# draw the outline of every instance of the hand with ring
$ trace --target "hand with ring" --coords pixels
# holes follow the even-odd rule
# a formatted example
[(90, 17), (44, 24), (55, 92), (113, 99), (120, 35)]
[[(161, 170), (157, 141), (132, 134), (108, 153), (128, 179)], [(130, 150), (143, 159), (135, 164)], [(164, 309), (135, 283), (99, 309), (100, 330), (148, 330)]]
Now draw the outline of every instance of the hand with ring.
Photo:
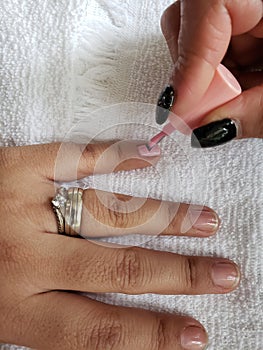
[[(224, 258), (187, 256), (141, 248), (98, 244), (94, 237), (135, 233), (147, 234), (182, 235), (205, 238), (214, 234), (218, 228), (218, 217), (214, 211), (206, 207), (145, 199), (138, 209), (124, 211), (130, 201), (135, 208), (143, 199), (92, 190), (67, 188), (59, 199), (57, 181), (69, 181), (82, 178), (91, 174), (148, 167), (150, 159), (142, 159), (137, 153), (136, 143), (124, 141), (92, 144), (86, 146), (70, 143), (58, 143), (20, 147), (0, 148), (1, 171), (0, 192), (2, 197), (0, 212), (1, 225), (0, 236), (0, 342), (17, 344), (39, 349), (68, 350), (77, 349), (100, 350), (111, 349), (115, 350), (204, 349), (208, 340), (206, 332), (199, 322), (189, 317), (104, 304), (74, 292), (87, 292), (94, 293), (117, 292), (128, 294), (154, 293), (163, 294), (203, 294), (232, 292), (237, 286), (240, 278), (239, 268), (232, 262)], [(160, 157), (156, 156), (150, 160), (154, 165)], [(77, 238), (77, 234), (93, 239), (89, 240)], [(56, 209), (62, 210), (56, 215)]]

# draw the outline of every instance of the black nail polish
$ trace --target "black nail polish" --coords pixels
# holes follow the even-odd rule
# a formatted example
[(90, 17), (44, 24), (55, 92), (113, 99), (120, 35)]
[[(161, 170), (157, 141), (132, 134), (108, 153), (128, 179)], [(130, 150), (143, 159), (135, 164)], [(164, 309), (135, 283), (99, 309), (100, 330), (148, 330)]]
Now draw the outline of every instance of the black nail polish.
[(165, 89), (162, 92), (159, 98), (157, 103), (156, 116), (156, 122), (161, 125), (161, 124), (165, 123), (169, 115), (170, 110), (173, 105), (175, 97), (175, 93), (173, 88), (171, 85), (167, 85)]
[(220, 145), (229, 141), (233, 139), (237, 136), (237, 128), (236, 124), (232, 119), (225, 119), (213, 122), (195, 129), (192, 134), (191, 141), (191, 146), (195, 148), (205, 148)]

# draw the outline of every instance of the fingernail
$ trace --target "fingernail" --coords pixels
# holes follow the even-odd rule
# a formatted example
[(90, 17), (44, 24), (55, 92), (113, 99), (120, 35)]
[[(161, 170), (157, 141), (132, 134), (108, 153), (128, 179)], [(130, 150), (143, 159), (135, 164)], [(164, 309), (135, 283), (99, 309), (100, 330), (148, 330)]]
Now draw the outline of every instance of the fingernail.
[(198, 205), (191, 205), (188, 210), (187, 214), (184, 218), (181, 225), (181, 233), (185, 233), (192, 229), (196, 230), (198, 235), (208, 236), (215, 232), (218, 229), (220, 222), (219, 218), (215, 212), (208, 208)]
[(165, 123), (169, 115), (170, 110), (174, 103), (175, 97), (175, 92), (172, 86), (168, 84), (162, 92), (159, 98), (157, 103), (156, 114), (156, 122), (161, 125), (161, 124)]
[[(148, 163), (149, 161), (153, 163), (157, 162), (159, 157), (161, 153), (161, 149), (158, 145), (155, 147), (150, 151), (148, 150), (146, 146), (145, 141), (140, 140), (136, 140), (130, 141), (122, 140), (112, 145), (115, 147), (115, 151), (119, 156), (119, 158), (123, 161), (128, 161), (131, 159), (146, 160)], [(146, 150), (143, 149), (146, 148)]]
[(204, 148), (217, 146), (225, 143), (237, 137), (238, 132), (237, 128), (237, 124), (234, 120), (226, 118), (226, 119), (221, 120), (213, 122), (195, 129), (193, 131), (191, 139), (191, 146), (195, 148)]
[(217, 230), (219, 226), (219, 219), (217, 215), (214, 211), (210, 210), (191, 209), (190, 207), (188, 215), (193, 228), (199, 231), (203, 231), (205, 233), (211, 233)]
[(120, 158), (124, 158), (125, 160), (131, 158), (135, 157), (136, 158), (142, 158), (146, 156), (147, 157), (153, 157), (160, 156), (161, 152), (161, 148), (157, 145), (153, 147), (151, 151), (150, 152), (146, 146), (146, 142), (141, 140), (136, 140), (132, 141), (119, 141), (115, 146), (119, 148), (118, 149), (116, 148), (116, 153), (117, 151), (120, 156)]
[(156, 145), (150, 150), (148, 149), (146, 145), (138, 145), (137, 148), (138, 152), (141, 157), (153, 157), (160, 156), (161, 152), (160, 146)]
[(181, 346), (186, 350), (204, 350), (206, 347), (208, 341), (208, 337), (204, 329), (194, 326), (190, 326), (186, 328), (182, 331), (181, 338)]
[(240, 278), (240, 274), (238, 268), (235, 264), (226, 262), (219, 262), (215, 264), (214, 264), (212, 268), (212, 278), (213, 282), (216, 286), (221, 287), (227, 289), (231, 289), (235, 287), (239, 282)]

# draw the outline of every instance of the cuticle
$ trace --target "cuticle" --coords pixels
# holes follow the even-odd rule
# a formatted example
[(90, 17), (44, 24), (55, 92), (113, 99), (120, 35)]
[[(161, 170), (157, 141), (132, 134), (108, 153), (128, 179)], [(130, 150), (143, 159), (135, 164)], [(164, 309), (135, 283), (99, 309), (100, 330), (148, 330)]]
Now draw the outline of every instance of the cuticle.
[(242, 131), (242, 126), (241, 121), (234, 118), (230, 118), (233, 122), (235, 125), (237, 134), (236, 137), (237, 139), (242, 137), (243, 132)]

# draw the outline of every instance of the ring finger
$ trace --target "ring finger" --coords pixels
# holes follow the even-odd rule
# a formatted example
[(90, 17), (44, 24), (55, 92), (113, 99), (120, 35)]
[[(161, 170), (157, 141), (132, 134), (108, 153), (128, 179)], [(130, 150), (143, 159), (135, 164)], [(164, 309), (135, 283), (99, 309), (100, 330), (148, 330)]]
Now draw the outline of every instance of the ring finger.
[[(213, 234), (217, 231), (219, 224), (219, 219), (216, 213), (210, 208), (199, 205), (190, 205), (182, 203), (181, 204), (172, 202), (155, 200), (148, 198), (136, 198), (125, 195), (112, 193), (96, 190), (86, 190), (83, 194), (83, 202), (81, 236), (92, 237), (113, 236), (127, 234), (135, 234), (156, 235), (160, 234), (171, 235), (181, 235), (201, 237), (209, 236)], [(57, 233), (57, 223), (49, 203), (47, 203), (47, 209), (50, 214), (50, 220), (48, 220), (48, 231)]]

